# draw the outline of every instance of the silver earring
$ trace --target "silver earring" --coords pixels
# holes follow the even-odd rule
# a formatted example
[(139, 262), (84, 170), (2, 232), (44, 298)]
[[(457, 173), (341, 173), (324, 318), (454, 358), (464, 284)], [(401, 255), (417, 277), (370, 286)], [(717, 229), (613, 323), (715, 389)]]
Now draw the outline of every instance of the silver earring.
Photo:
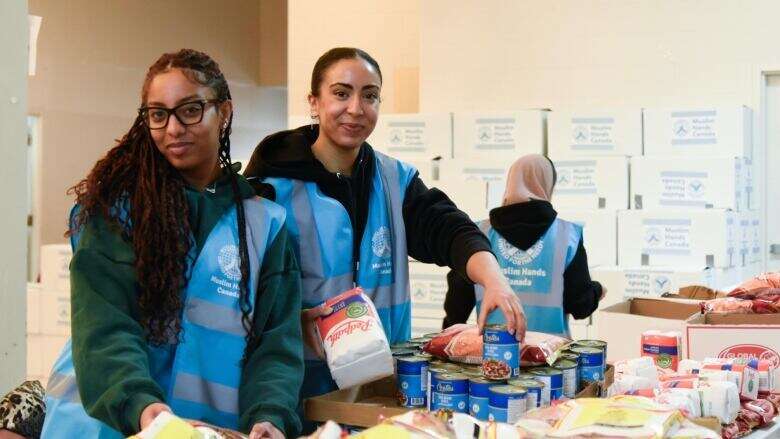
[(309, 117), (311, 118), (310, 127), (311, 130), (314, 130), (314, 121), (318, 119), (318, 116), (313, 114)]

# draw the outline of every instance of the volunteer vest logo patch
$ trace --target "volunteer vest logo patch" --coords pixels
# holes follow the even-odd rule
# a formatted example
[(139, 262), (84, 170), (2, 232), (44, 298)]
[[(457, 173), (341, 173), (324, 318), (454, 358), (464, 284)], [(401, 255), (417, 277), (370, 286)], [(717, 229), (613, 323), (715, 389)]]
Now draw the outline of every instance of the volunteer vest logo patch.
[(372, 239), (372, 248), (373, 252), (377, 257), (382, 258), (388, 257), (391, 255), (390, 240), (390, 233), (388, 228), (384, 226), (380, 226), (374, 233)]
[(718, 354), (718, 358), (737, 359), (746, 361), (755, 359), (756, 360), (767, 360), (775, 367), (780, 367), (780, 355), (772, 349), (765, 346), (753, 344), (742, 344), (731, 346), (723, 350)]
[(218, 254), (218, 263), (223, 274), (232, 281), (238, 281), (241, 277), (239, 251), (236, 245), (228, 244), (221, 248)]
[(531, 262), (542, 253), (544, 242), (540, 240), (525, 252), (513, 246), (501, 237), (498, 240), (499, 251), (503, 258), (515, 265), (525, 265)]

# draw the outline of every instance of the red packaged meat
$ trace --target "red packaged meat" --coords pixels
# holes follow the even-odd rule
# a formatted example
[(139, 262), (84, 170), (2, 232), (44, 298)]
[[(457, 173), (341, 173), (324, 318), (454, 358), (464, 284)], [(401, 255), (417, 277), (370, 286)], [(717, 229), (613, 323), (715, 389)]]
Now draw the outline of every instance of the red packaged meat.
[(770, 273), (764, 273), (751, 279), (747, 280), (731, 291), (728, 296), (750, 299), (769, 293), (767, 290), (776, 289), (780, 289), (780, 273), (768, 272)]
[[(423, 350), (437, 357), (463, 363), (482, 364), (482, 349), (483, 343), (482, 338), (476, 325), (456, 324), (446, 329), (423, 346)], [(521, 348), (521, 366), (535, 366), (547, 364), (552, 365), (557, 359), (563, 349), (571, 343), (569, 339), (549, 334), (529, 331)]]
[(761, 417), (762, 421), (760, 425), (770, 423), (777, 413), (776, 407), (770, 402), (766, 400), (762, 399), (756, 399), (758, 400), (744, 402), (742, 405), (743, 410), (748, 410), (752, 412)]

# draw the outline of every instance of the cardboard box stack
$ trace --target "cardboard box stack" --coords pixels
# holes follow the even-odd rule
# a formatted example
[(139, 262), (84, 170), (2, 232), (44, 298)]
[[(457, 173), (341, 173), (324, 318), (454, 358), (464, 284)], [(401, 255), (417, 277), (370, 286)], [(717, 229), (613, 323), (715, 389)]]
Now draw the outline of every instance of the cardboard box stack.
[(69, 245), (57, 244), (41, 246), (40, 283), (29, 283), (27, 290), (27, 379), (39, 380), (45, 385), (52, 367), (69, 337), (71, 316), (70, 299), (69, 266), (72, 255)]
[[(640, 108), (613, 108), (609, 109), (563, 109), (553, 111), (549, 117), (549, 156), (556, 166), (557, 179), (552, 201), (561, 218), (582, 226), (584, 244), (591, 270), (601, 267), (616, 267), (618, 247), (617, 213), (629, 208), (629, 162), (631, 158), (642, 154), (642, 114)], [(596, 338), (595, 315), (587, 320), (569, 322), (574, 338)], [(622, 299), (622, 295), (616, 291), (611, 290), (600, 307), (611, 305)]]

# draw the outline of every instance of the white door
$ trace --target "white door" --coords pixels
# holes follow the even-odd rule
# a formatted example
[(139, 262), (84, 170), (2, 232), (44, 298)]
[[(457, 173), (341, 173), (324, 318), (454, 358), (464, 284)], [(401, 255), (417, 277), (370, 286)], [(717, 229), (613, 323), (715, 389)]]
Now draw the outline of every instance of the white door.
[[(765, 120), (766, 158), (763, 171), (765, 182), (762, 193), (764, 194), (763, 205), (767, 209), (764, 223), (765, 229), (767, 271), (780, 271), (780, 191), (780, 151), (780, 74), (766, 77), (765, 102)], [(759, 167), (762, 162), (758, 161)]]

